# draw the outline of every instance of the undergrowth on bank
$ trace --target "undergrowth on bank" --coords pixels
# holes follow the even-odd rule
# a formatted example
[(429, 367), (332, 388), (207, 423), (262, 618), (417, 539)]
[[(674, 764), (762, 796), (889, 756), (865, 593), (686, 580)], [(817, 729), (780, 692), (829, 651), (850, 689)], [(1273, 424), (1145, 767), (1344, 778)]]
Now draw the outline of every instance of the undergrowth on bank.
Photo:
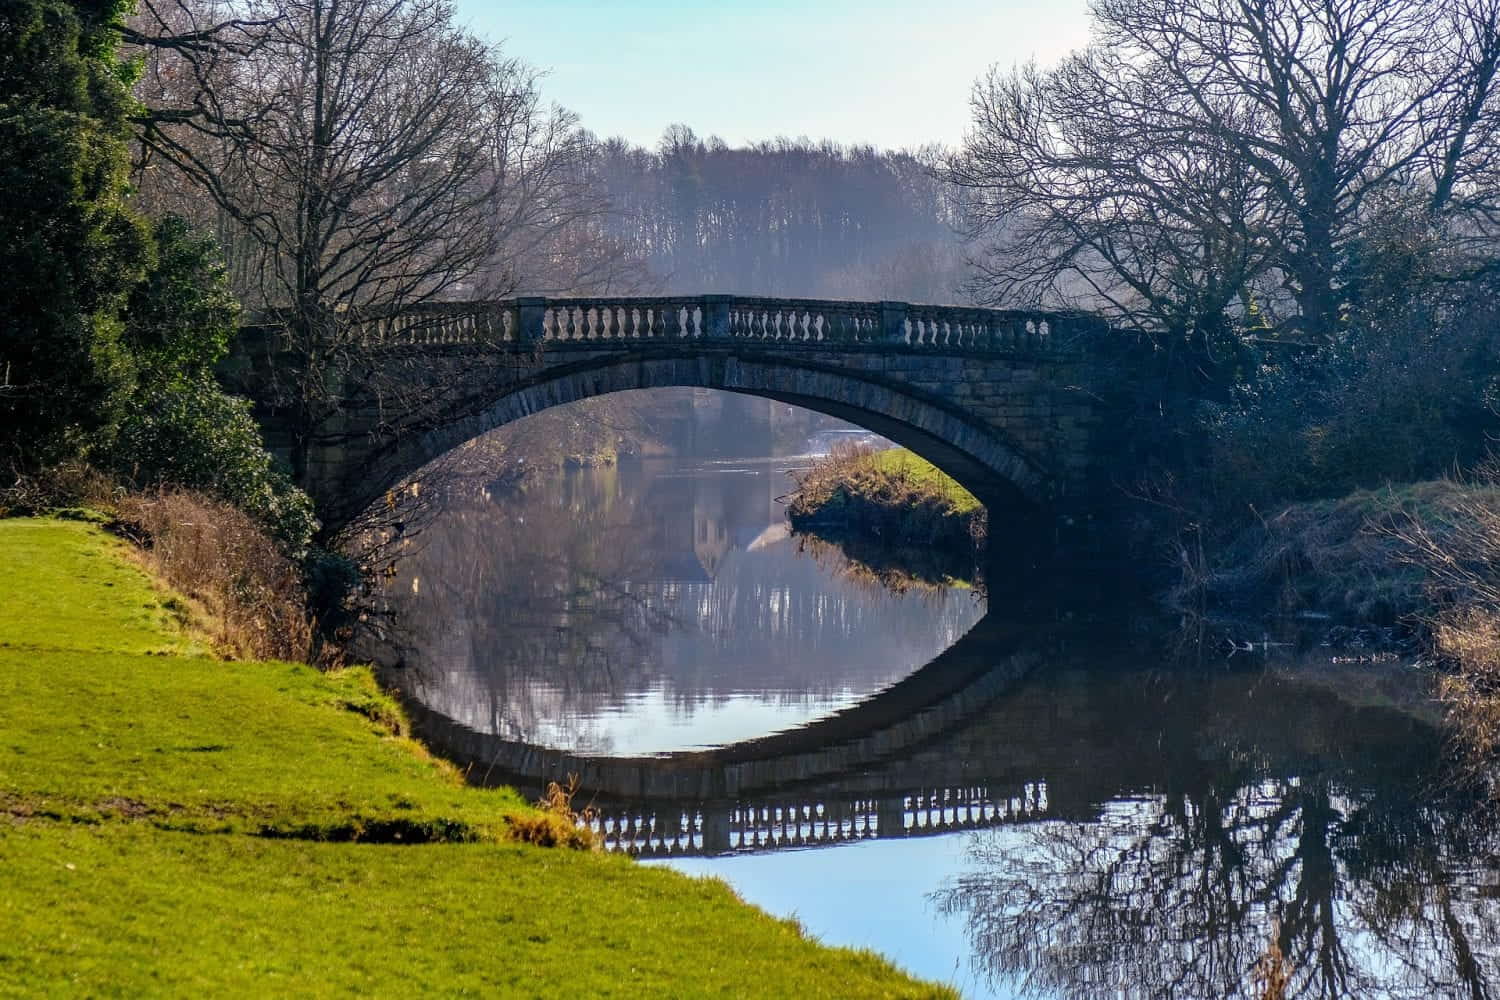
[(1199, 570), (1184, 559), (1184, 582), (1170, 595), (1179, 608), (1250, 613), (1312, 611), (1354, 623), (1399, 624), (1417, 639), (1439, 671), (1439, 690), (1449, 730), (1468, 778), (1489, 786), (1500, 802), (1500, 476), (1494, 468), (1481, 467), (1480, 474), (1467, 481), (1444, 479), (1362, 491), (1341, 498), (1289, 505), (1242, 532), (1218, 557), (1216, 565)]
[(0, 576), (8, 585), (0, 610), (0, 922), (0, 995), (457, 994), (548, 996), (736, 996), (949, 997), (952, 991), (913, 981), (873, 954), (821, 947), (795, 926), (745, 906), (718, 882), (697, 881), (590, 850), (545, 849), (533, 843), (592, 846), (567, 787), (542, 811), (509, 791), (468, 787), (458, 771), (411, 739), (402, 709), (364, 669), (323, 670), (279, 661), (228, 662), (211, 655), (214, 629), (188, 627), (203, 612), (132, 565), (128, 544), (80, 514), (80, 520), (0, 518)]
[(329, 667), (338, 663), (339, 649), (324, 641), (311, 614), (303, 566), (292, 560), (263, 524), (230, 503), (193, 490), (164, 487), (135, 491), (85, 464), (63, 464), (35, 476), (22, 477), (0, 493), (0, 516), (60, 514), (97, 522), (135, 544), (127, 552), (154, 576), (188, 599), (200, 613), (191, 617), (215, 652), (228, 657), (314, 661)]
[(987, 533), (986, 509), (972, 494), (932, 464), (902, 448), (878, 450), (860, 446), (839, 447), (796, 477), (796, 488), (787, 496), (787, 515), (797, 530), (813, 530), (835, 539), (855, 535), (877, 537), (887, 544), (925, 546), (972, 553), (983, 546)]

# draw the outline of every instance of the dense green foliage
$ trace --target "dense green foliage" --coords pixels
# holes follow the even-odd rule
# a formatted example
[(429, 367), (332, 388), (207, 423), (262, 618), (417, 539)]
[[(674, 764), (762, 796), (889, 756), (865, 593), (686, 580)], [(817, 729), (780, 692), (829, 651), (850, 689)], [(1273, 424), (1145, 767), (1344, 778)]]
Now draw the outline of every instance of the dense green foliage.
[(1407, 301), (1397, 312), (1367, 319), (1328, 347), (1300, 353), (1269, 351), (1262, 366), (1236, 385), (1226, 403), (1208, 405), (1203, 420), (1206, 465), (1194, 475), (1200, 508), (1214, 518), (1243, 516), (1251, 505), (1263, 510), (1275, 502), (1338, 496), (1391, 483), (1428, 479), (1468, 468), (1488, 457), (1500, 425), (1494, 407), (1500, 363), (1500, 303), (1486, 287), (1472, 287), (1454, 302)]
[(101, 463), (137, 487), (176, 486), (199, 490), (235, 505), (266, 527), (294, 558), (304, 554), (316, 528), (312, 502), (273, 461), (265, 447), (247, 401), (227, 395), (214, 380), (213, 365), (223, 357), (239, 323), (239, 307), (230, 290), (218, 246), (213, 240), (194, 233), (182, 220), (169, 216), (155, 223), (156, 265), (133, 291), (125, 317), (125, 337), (138, 367), (137, 387), (124, 406), (117, 438), (100, 454)]
[(512, 818), (537, 816), (511, 792), (467, 787), (454, 770), (398, 734), (402, 714), (363, 670), (326, 674), (287, 663), (225, 663), (194, 655), (195, 642), (179, 628), (183, 605), (126, 564), (124, 546), (85, 522), (0, 520), (0, 573), (18, 599), (0, 602), (0, 758), (0, 995), (455, 994), (550, 996), (724, 996), (949, 997), (952, 991), (912, 981), (874, 955), (820, 947), (796, 928), (742, 905), (725, 886), (591, 852), (551, 850), (505, 842)]
[(226, 395), (209, 374), (142, 387), (130, 398), (111, 456), (110, 466), (139, 486), (172, 484), (202, 490), (234, 504), (265, 526), (295, 558), (305, 552), (316, 526), (311, 500), (275, 464), (265, 448), (247, 401)]
[(132, 382), (132, 363), (122, 339), (121, 308), (151, 261), (150, 241), (144, 226), (126, 207), (126, 129), (131, 103), (127, 68), (116, 59), (114, 26), (130, 5), (126, 2), (65, 3), (60, 0), (12, 0), (0, 8), (0, 193), (0, 316), (0, 461), (27, 466), (73, 455), (84, 448), (90, 435), (109, 432)]
[(224, 354), (238, 322), (239, 309), (230, 292), (217, 246), (170, 216), (149, 227), (127, 207), (127, 122), (134, 107), (129, 91), (131, 69), (116, 57), (117, 26), (130, 4), (24, 0), (0, 10), (0, 205), (0, 312), (7, 320), (0, 328), (0, 460), (26, 471), (59, 460), (87, 458), (139, 487), (175, 485), (201, 489), (237, 505), (267, 526), (294, 555), (305, 549), (315, 527), (310, 501), (273, 466), (245, 403), (226, 396), (213, 380), (212, 367)]
[(184, 219), (168, 215), (156, 221), (151, 229), (156, 255), (153, 268), (132, 290), (125, 311), (124, 337), (145, 382), (163, 382), (205, 375), (225, 356), (240, 319), (240, 308), (230, 288), (220, 249), (214, 239), (195, 232)]

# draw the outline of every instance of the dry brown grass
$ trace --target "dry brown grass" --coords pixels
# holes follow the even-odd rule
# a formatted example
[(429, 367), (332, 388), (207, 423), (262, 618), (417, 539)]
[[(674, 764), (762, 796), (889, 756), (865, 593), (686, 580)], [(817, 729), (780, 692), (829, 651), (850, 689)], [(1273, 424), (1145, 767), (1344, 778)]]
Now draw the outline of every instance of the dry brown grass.
[(109, 514), (126, 491), (112, 479), (83, 463), (65, 463), (49, 468), (43, 474), (19, 476), (8, 486), (0, 490), (0, 516), (36, 516), (60, 513), (85, 507)]
[(1500, 490), (1495, 489), (1496, 476), (1488, 473), (1483, 481), (1458, 494), (1438, 512), (1414, 515), (1397, 533), (1427, 574), (1433, 610), (1430, 619), (1434, 650), (1447, 669), (1438, 688), (1466, 775), (1500, 796)]
[(1434, 643), (1437, 651), (1452, 669), (1442, 677), (1438, 691), (1446, 709), (1446, 718), (1458, 746), (1466, 775), (1500, 795), (1500, 613), (1491, 608), (1467, 607), (1449, 612), (1439, 619), (1434, 628)]
[(280, 553), (274, 542), (254, 521), (234, 507), (192, 491), (162, 490), (123, 496), (114, 505), (121, 531), (139, 543), (146, 563), (164, 581), (199, 604), (205, 612), (202, 625), (217, 649), (225, 655), (245, 658), (309, 661), (315, 656), (313, 623), (308, 618), (300, 568)]
[(517, 841), (544, 847), (565, 847), (577, 850), (600, 850), (600, 842), (591, 825), (595, 814), (590, 806), (578, 811), (572, 803), (579, 790), (578, 775), (569, 775), (565, 783), (549, 782), (546, 793), (537, 801), (538, 813), (518, 814), (507, 817), (510, 837)]
[(1253, 979), (1256, 987), (1255, 994), (1262, 1000), (1286, 1000), (1291, 979), (1292, 969), (1280, 946), (1280, 921), (1273, 921), (1269, 944), (1253, 969)]
[(326, 667), (341, 665), (340, 653), (335, 647), (317, 645), (300, 567), (282, 554), (274, 539), (254, 520), (232, 505), (194, 491), (170, 488), (134, 493), (106, 475), (82, 463), (68, 463), (20, 478), (0, 491), (0, 516), (73, 516), (104, 522), (137, 545), (143, 565), (163, 582), (195, 603), (192, 624), (218, 653), (227, 657), (315, 662)]

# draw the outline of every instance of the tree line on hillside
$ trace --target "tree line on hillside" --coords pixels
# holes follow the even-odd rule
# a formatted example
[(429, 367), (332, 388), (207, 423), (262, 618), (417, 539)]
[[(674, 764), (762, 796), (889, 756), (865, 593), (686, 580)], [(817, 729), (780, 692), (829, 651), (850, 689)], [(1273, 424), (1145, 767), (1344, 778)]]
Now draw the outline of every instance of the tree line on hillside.
[(669, 126), (655, 151), (633, 147), (616, 138), (598, 145), (596, 173), (601, 197), (611, 210), (602, 220), (606, 232), (638, 253), (644, 266), (673, 295), (716, 291), (768, 296), (952, 302), (961, 281), (963, 262), (956, 230), (962, 214), (958, 191), (930, 169), (936, 150), (891, 152), (785, 138), (733, 149), (716, 137), (701, 139), (684, 125)]

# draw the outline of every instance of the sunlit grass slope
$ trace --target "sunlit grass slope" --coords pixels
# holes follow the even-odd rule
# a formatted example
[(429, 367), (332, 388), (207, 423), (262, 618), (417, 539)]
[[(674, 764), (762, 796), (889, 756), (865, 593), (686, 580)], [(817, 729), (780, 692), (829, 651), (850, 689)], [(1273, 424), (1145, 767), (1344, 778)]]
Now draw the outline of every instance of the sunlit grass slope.
[(962, 515), (978, 509), (981, 505), (977, 498), (950, 476), (922, 457), (904, 448), (891, 448), (874, 452), (869, 457), (870, 467), (876, 475), (909, 481), (914, 488), (942, 498), (947, 502), (952, 513)]
[(894, 546), (934, 546), (958, 552), (971, 552), (986, 532), (985, 509), (976, 497), (940, 469), (908, 450), (899, 448), (876, 451), (858, 448), (834, 452), (797, 476), (797, 486), (788, 496), (787, 513), (795, 529), (810, 530), (835, 540), (866, 537)]
[(795, 928), (738, 902), (726, 888), (597, 854), (508, 843), (509, 819), (530, 811), (513, 793), (473, 788), (401, 733), (401, 712), (362, 669), (331, 675), (284, 663), (227, 663), (202, 656), (184, 628), (185, 606), (134, 568), (119, 543), (86, 522), (0, 520), (0, 977), (0, 995), (242, 995), (745, 996), (947, 996), (944, 990), (910, 980), (876, 956), (818, 946)]

